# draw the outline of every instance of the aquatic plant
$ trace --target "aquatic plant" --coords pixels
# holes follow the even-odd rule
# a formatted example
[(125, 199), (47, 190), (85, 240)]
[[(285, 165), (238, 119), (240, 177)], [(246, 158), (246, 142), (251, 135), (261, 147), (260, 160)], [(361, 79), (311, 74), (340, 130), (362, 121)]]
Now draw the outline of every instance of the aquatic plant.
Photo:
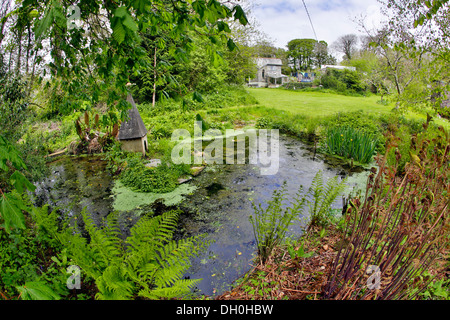
[(332, 127), (327, 129), (325, 141), (326, 147), (326, 151), (331, 154), (335, 154), (343, 157), (347, 159), (352, 159), (362, 164), (366, 164), (371, 162), (375, 153), (377, 145), (377, 139), (371, 135), (350, 127)]
[(172, 192), (177, 186), (176, 180), (178, 177), (174, 174), (173, 169), (170, 169), (167, 165), (163, 164), (160, 165), (155, 168), (147, 168), (139, 157), (133, 156), (127, 158), (127, 164), (122, 172), (120, 176), (120, 181), (126, 186), (136, 191), (160, 193)]

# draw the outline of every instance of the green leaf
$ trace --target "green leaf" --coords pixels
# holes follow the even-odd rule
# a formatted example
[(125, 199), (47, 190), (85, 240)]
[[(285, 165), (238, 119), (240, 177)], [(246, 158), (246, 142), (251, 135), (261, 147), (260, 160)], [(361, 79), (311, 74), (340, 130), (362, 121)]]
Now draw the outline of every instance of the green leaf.
[(203, 98), (201, 94), (199, 92), (195, 91), (193, 94), (193, 100), (200, 102), (204, 102)]
[(36, 281), (34, 282), (26, 282), (24, 286), (15, 287), (21, 294), (21, 298), (24, 300), (59, 300), (60, 296), (51, 288), (43, 282)]
[(132, 31), (135, 32), (138, 30), (138, 27), (135, 22), (133, 18), (127, 12), (123, 21), (123, 25), (125, 26)]
[(43, 18), (37, 21), (35, 32), (35, 36), (36, 38), (40, 38), (48, 29), (51, 25), (53, 21), (53, 7), (49, 7), (46, 11)]
[(228, 25), (228, 24), (222, 21), (220, 21), (217, 23), (218, 31), (220, 32), (224, 31), (228, 33), (232, 31), (230, 29)]
[(24, 175), (20, 172), (16, 171), (11, 175), (10, 180), (11, 183), (19, 193), (21, 193), (26, 189), (33, 191), (36, 189), (36, 186), (26, 179)]
[(113, 26), (113, 37), (119, 44), (123, 42), (125, 38), (125, 34), (126, 34), (125, 30), (123, 27), (121, 20), (117, 19), (115, 19), (115, 22)]
[(36, 10), (34, 9), (30, 11), (28, 15), (29, 15), (30, 18), (35, 18), (39, 16), (39, 12)]
[(21, 201), (16, 199), (9, 193), (0, 198), (0, 214), (4, 221), (5, 228), (6, 232), (10, 232), (11, 228), (16, 228), (25, 229), (25, 219), (21, 209), (23, 209), (24, 205)]
[(201, 1), (197, 0), (199, 1), (194, 1), (192, 4), (193, 9), (199, 14), (201, 20), (202, 18), (203, 20), (205, 9), (205, 2), (203, 1)]
[(237, 46), (231, 38), (229, 38), (227, 42), (227, 46), (230, 52), (231, 51), (232, 51), (237, 48)]
[(244, 11), (240, 5), (236, 5), (234, 9), (235, 9), (234, 18), (238, 20), (242, 25), (246, 25), (248, 24), (248, 20), (246, 16)]

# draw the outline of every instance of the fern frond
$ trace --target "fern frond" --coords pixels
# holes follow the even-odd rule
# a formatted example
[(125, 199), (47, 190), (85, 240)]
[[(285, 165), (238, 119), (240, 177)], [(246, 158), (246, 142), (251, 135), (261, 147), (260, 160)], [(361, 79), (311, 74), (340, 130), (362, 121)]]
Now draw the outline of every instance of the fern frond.
[(313, 196), (313, 200), (310, 204), (310, 212), (313, 217), (318, 211), (319, 204), (321, 203), (323, 196), (323, 191), (324, 187), (323, 180), (323, 175), (322, 171), (319, 171), (315, 176), (312, 181), (311, 187), (309, 189), (309, 193)]
[(122, 267), (116, 265), (112, 265), (105, 269), (102, 275), (96, 279), (96, 284), (99, 291), (96, 295), (96, 298), (100, 300), (127, 300), (131, 298), (133, 294), (134, 284), (127, 279), (126, 273)]
[(311, 220), (308, 228), (315, 224), (320, 223), (318, 224), (326, 223), (326, 216), (330, 211), (331, 206), (338, 196), (344, 191), (346, 186), (344, 181), (339, 182), (337, 176), (329, 179), (325, 185), (323, 181), (323, 176), (321, 171), (319, 171), (314, 178), (311, 186), (307, 192), (313, 197), (309, 202), (310, 216)]
[(166, 212), (159, 216), (153, 217), (142, 217), (133, 227), (130, 231), (131, 235), (127, 238), (126, 242), (129, 246), (127, 251), (141, 251), (143, 247), (148, 245), (152, 246), (159, 243), (160, 244), (171, 240), (178, 221), (179, 211), (174, 210)]
[(174, 283), (174, 285), (170, 287), (158, 287), (151, 289), (147, 289), (139, 291), (138, 295), (149, 299), (174, 298), (189, 294), (192, 289), (199, 284), (202, 279), (181, 279)]
[(58, 235), (58, 237), (61, 242), (67, 250), (70, 255), (72, 259), (87, 275), (93, 279), (98, 278), (102, 273), (107, 264), (101, 257), (99, 260), (98, 254), (90, 248), (88, 244), (86, 239), (79, 234), (70, 229), (66, 229), (66, 231)]
[(103, 228), (98, 228), (95, 223), (91, 215), (86, 212), (85, 207), (82, 211), (83, 220), (85, 224), (86, 231), (88, 232), (91, 239), (90, 245), (98, 254), (103, 260), (107, 264), (112, 259), (120, 257), (122, 254), (122, 245), (121, 240), (118, 236), (120, 233), (120, 229), (118, 233), (117, 221), (110, 217), (109, 221), (111, 225)]

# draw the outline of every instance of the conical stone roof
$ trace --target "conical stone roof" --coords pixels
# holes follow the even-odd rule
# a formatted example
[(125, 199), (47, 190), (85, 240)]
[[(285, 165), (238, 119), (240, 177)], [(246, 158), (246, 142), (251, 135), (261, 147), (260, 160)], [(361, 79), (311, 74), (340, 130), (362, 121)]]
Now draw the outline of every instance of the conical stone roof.
[(136, 106), (131, 94), (128, 93), (127, 100), (132, 106), (132, 108), (128, 110), (128, 120), (122, 123), (119, 131), (118, 138), (120, 140), (125, 140), (141, 138), (147, 134), (147, 130), (143, 121)]

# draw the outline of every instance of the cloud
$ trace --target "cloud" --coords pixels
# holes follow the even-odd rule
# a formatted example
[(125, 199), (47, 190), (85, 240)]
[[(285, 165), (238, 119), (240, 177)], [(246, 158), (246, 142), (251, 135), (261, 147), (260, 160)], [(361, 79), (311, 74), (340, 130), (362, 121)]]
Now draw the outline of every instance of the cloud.
[[(369, 28), (373, 28), (377, 26), (382, 17), (379, 12), (380, 6), (377, 0), (305, 0), (318, 40), (325, 40), (329, 45), (335, 41), (339, 36), (351, 33), (358, 34), (362, 34), (357, 24), (354, 20), (362, 15), (366, 18), (367, 24)], [(286, 48), (287, 43), (291, 40), (297, 38), (315, 38), (314, 33), (304, 6), (302, 0), (254, 0), (256, 5), (250, 14), (259, 22), (261, 30), (269, 36), (277, 47)]]

